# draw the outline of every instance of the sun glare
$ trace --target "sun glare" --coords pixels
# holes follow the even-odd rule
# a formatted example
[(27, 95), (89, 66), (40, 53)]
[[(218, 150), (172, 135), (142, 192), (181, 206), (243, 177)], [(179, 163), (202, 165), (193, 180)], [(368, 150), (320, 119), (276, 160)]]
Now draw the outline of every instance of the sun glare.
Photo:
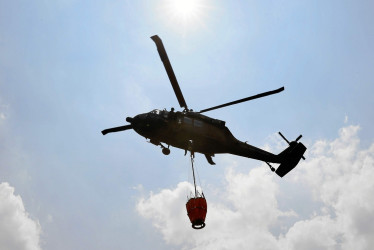
[(192, 17), (192, 16), (197, 13), (198, 7), (197, 1), (189, 0), (175, 0), (170, 2), (171, 6), (170, 7), (177, 17), (178, 16), (179, 16), (185, 19), (188, 18)]
[(167, 0), (165, 3), (165, 8), (167, 11), (167, 15), (169, 20), (177, 25), (181, 25), (185, 28), (195, 26), (197, 23), (202, 21), (203, 16), (206, 6), (203, 4), (204, 0)]

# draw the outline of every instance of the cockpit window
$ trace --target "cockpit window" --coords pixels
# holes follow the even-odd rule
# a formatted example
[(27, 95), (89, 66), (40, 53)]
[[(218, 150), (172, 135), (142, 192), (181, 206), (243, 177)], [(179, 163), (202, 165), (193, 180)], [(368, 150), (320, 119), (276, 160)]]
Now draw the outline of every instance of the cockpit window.
[(161, 111), (157, 109), (152, 110), (150, 113), (157, 114), (157, 115), (160, 114)]
[(199, 120), (195, 119), (194, 122), (194, 126), (197, 127), (203, 127), (203, 122)]
[(191, 118), (185, 117), (184, 116), (183, 122), (186, 124), (192, 125), (193, 121)]

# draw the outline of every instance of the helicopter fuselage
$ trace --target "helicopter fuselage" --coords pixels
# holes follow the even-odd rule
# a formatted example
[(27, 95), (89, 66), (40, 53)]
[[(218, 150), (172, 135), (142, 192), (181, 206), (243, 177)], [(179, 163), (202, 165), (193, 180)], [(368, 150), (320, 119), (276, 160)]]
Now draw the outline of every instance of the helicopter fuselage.
[(135, 116), (134, 118), (130, 118), (133, 129), (142, 136), (150, 140), (151, 143), (165, 147), (162, 143), (178, 148), (190, 151), (204, 154), (207, 158), (221, 153), (227, 153), (256, 159), (271, 162), (280, 162), (280, 158), (275, 155), (240, 141), (236, 139), (225, 125), (224, 121), (216, 119), (194, 112), (177, 112), (162, 110), (153, 110), (153, 111)]

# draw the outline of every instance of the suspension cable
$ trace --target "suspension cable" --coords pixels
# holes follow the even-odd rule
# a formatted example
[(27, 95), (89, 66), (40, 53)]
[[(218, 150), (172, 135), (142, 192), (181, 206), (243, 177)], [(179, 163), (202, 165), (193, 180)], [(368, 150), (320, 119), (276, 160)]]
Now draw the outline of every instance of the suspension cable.
[(191, 155), (191, 163), (192, 167), (193, 179), (194, 183), (195, 197), (197, 197), (196, 180), (195, 182), (195, 178), (194, 167), (194, 162), (192, 154)]

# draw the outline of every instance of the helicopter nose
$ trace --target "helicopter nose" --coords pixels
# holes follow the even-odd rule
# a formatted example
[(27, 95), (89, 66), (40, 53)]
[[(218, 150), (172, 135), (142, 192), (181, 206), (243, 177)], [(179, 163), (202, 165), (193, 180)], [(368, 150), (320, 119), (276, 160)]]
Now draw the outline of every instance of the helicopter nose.
[(134, 127), (144, 127), (147, 122), (147, 118), (146, 114), (139, 114), (132, 118), (131, 117), (127, 117), (126, 120), (127, 121), (131, 123)]
[(130, 122), (131, 120), (131, 125), (133, 126), (135, 130), (138, 130), (147, 131), (159, 128), (163, 124), (163, 120), (158, 117), (158, 115), (148, 114), (150, 113), (144, 113), (146, 114), (141, 114), (137, 115), (131, 119), (126, 119)]

